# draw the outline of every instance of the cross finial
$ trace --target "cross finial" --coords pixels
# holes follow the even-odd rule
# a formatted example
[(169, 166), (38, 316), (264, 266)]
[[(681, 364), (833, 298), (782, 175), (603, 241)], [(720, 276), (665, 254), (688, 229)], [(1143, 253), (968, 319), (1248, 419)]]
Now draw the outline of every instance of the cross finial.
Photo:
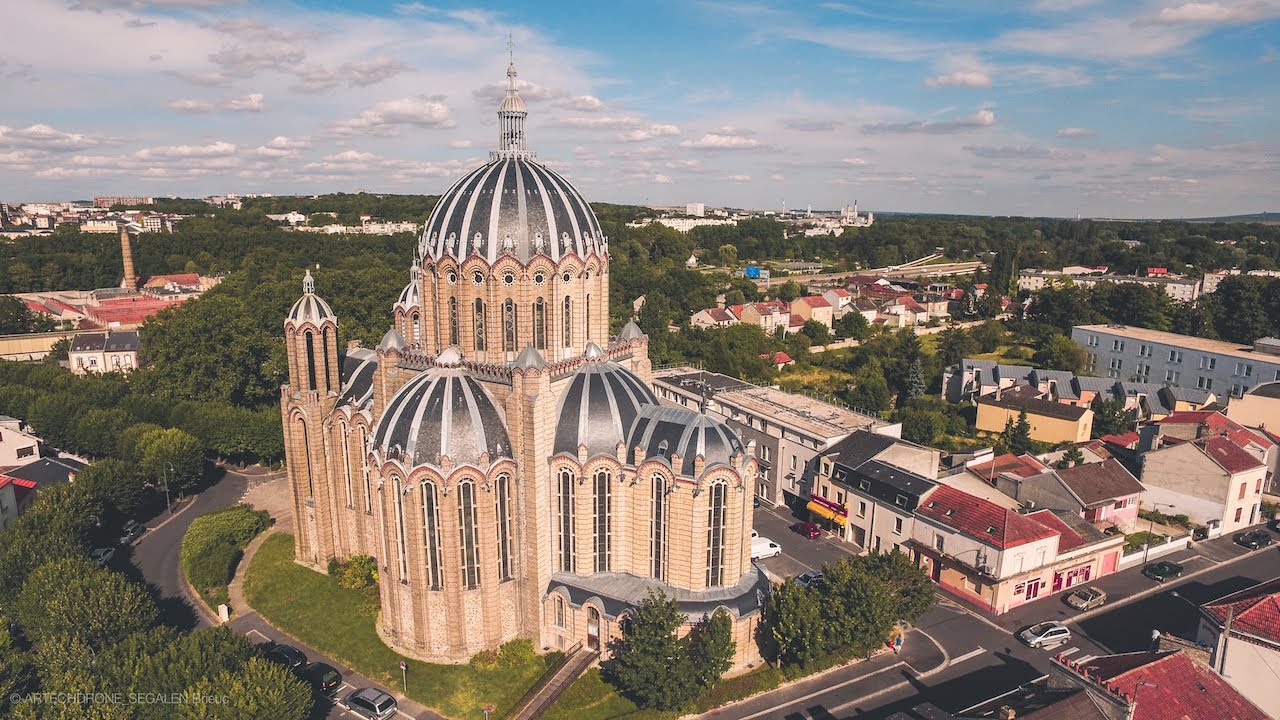
[(508, 35), (507, 45), (509, 53), (509, 61), (513, 63), (513, 51), (514, 47), (513, 34), (509, 32)]

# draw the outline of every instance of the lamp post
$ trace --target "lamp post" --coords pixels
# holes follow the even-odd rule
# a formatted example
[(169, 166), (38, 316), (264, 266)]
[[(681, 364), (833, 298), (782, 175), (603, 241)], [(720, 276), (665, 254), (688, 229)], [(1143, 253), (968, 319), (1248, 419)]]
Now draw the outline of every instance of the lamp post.
[(167, 470), (165, 478), (166, 505), (171, 515), (174, 512), (170, 501), (170, 491), (169, 487), (170, 477), (175, 474), (174, 467), (171, 462), (166, 462)]
[[(1154, 534), (1154, 517), (1149, 517), (1149, 524), (1148, 538), (1144, 544), (1144, 551), (1143, 564), (1147, 562), (1151, 545), (1151, 541)], [(1152, 502), (1151, 504), (1153, 508), (1165, 507), (1168, 508), (1174, 508), (1175, 504)]]

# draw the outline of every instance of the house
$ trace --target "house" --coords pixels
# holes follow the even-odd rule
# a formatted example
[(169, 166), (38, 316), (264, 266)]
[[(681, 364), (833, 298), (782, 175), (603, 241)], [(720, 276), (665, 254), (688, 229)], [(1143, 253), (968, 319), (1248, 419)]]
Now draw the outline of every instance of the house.
[(1212, 535), (1231, 533), (1260, 521), (1260, 509), (1266, 466), (1256, 457), (1223, 436), (1208, 436), (1189, 441), (1171, 438), (1166, 444), (1141, 454), (1141, 480), (1146, 489), (1146, 499), (1158, 504), (1166, 504), (1174, 508), (1169, 514), (1183, 513), (1198, 523), (1210, 525)]
[(909, 294), (902, 294), (882, 305), (881, 310), (881, 315), (897, 316), (901, 318), (899, 326), (922, 324), (928, 323), (929, 313), (927, 309), (918, 302)]
[(998, 490), (1030, 507), (1040, 507), (1070, 512), (1101, 529), (1116, 526), (1131, 533), (1137, 521), (1140, 496), (1144, 490), (1142, 485), (1118, 460), (1110, 459), (1102, 462), (1078, 465), (1070, 468), (1046, 471), (1029, 477), (1019, 477), (1010, 472), (996, 475), (995, 485)]
[(34, 501), (37, 492), (40, 487), (72, 481), (85, 464), (69, 458), (43, 458), (19, 467), (0, 470), (0, 529), (6, 527)]
[(914, 559), (943, 589), (967, 603), (998, 615), (1027, 603), (1116, 571), (1125, 539), (1121, 536), (1107, 536), (1072, 513), (1043, 509), (1025, 514), (944, 484), (938, 484), (916, 510), (910, 546)]
[(1280, 447), (1263, 431), (1250, 429), (1230, 417), (1219, 412), (1206, 410), (1174, 413), (1160, 420), (1157, 424), (1158, 429), (1154, 441), (1158, 444), (1165, 438), (1193, 439), (1215, 435), (1225, 437), (1266, 464), (1272, 483), (1280, 460)]
[(878, 315), (879, 307), (877, 303), (872, 299), (861, 297), (853, 299), (850, 305), (850, 311), (855, 311), (863, 315), (869, 324), (875, 321)]
[(806, 321), (811, 320), (817, 321), (830, 329), (834, 322), (834, 307), (822, 296), (806, 296), (794, 299), (790, 304), (790, 312)]
[[(938, 451), (859, 430), (819, 455), (813, 493), (807, 508), (816, 522), (826, 526), (840, 538), (873, 552), (903, 551), (905, 542), (911, 537), (913, 514), (918, 504), (936, 485)], [(914, 472), (895, 463), (913, 466), (922, 472)]]
[(824, 291), (822, 296), (833, 309), (833, 314), (834, 318), (839, 319), (852, 309), (854, 297), (850, 291), (844, 288), (837, 288)]
[[(1227, 407), (1226, 413), (1227, 417), (1242, 425), (1255, 428), (1261, 428), (1275, 432), (1280, 432), (1280, 381), (1259, 384), (1237, 398), (1232, 398)], [(1273, 474), (1277, 468), (1272, 467)]]
[(732, 306), (730, 309), (740, 322), (760, 326), (765, 333), (771, 335), (779, 328), (787, 329), (790, 324), (791, 314), (789, 305), (778, 301), (768, 301)]
[(699, 311), (692, 316), (690, 323), (692, 327), (708, 328), (719, 327), (726, 327), (739, 323), (738, 319), (733, 313), (728, 310), (720, 308), (708, 308)]
[(966, 460), (963, 465), (940, 478), (940, 482), (1009, 509), (1022, 509), (1022, 503), (999, 491), (996, 487), (995, 479), (999, 474), (1008, 473), (1020, 477), (1028, 477), (1045, 472), (1048, 468), (1031, 455), (1019, 456), (1009, 453), (994, 458), (990, 450)]
[(978, 398), (977, 407), (976, 429), (988, 433), (1002, 433), (1009, 421), (1017, 422), (1021, 413), (1025, 411), (1031, 427), (1030, 436), (1032, 440), (1050, 443), (1089, 441), (1092, 429), (1093, 413), (1091, 409), (1041, 399), (1037, 390), (1029, 385), (1018, 385), (1006, 390), (999, 390)]
[(68, 360), (70, 369), (74, 374), (81, 375), (88, 373), (128, 372), (138, 367), (139, 336), (138, 331), (110, 330), (105, 332), (83, 332), (75, 335), (68, 349)]
[(786, 353), (782, 351), (763, 354), (760, 357), (770, 364), (776, 370), (780, 370), (785, 367), (790, 365), (794, 365), (795, 361)]
[(0, 468), (19, 466), (31, 462), (40, 456), (40, 440), (24, 431), (21, 421), (7, 416), (0, 416)]
[(1273, 717), (1280, 716), (1280, 693), (1276, 692), (1275, 668), (1280, 667), (1280, 578), (1276, 578), (1216, 599), (1201, 606), (1196, 641), (1211, 648), (1210, 666), (1238, 691)]

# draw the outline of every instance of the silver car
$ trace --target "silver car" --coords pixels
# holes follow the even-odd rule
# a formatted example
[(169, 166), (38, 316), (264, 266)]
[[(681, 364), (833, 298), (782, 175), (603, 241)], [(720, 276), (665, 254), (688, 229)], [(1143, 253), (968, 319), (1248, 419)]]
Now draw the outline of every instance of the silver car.
[(359, 717), (369, 720), (387, 720), (395, 716), (397, 712), (397, 702), (391, 695), (375, 688), (361, 688), (348, 695), (342, 702), (343, 707)]
[(1074, 591), (1065, 597), (1065, 601), (1068, 605), (1078, 610), (1089, 610), (1103, 605), (1107, 598), (1105, 592), (1095, 588), (1082, 588)]
[(1070, 641), (1071, 632), (1065, 625), (1059, 622), (1054, 621), (1036, 624), (1018, 633), (1018, 639), (1030, 647), (1035, 648), (1047, 648), (1060, 646)]

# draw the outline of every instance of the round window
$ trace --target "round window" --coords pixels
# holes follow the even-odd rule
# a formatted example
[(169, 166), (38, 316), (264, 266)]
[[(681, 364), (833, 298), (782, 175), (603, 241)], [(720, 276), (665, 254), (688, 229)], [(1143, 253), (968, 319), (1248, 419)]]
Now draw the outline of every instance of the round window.
[(533, 278), (535, 285), (541, 285), (545, 283), (546, 278), (545, 274), (541, 272), (536, 272)]
[(512, 285), (515, 281), (515, 277), (513, 273), (507, 272), (503, 277), (503, 283), (507, 285)]
[(475, 271), (472, 278), (474, 284), (479, 285), (483, 284), (484, 280), (484, 274), (480, 271)]
[(571, 275), (569, 272), (565, 272), (562, 277), (562, 281), (565, 283), (569, 283), (571, 280)]
[(446, 274), (446, 279), (449, 284), (455, 284), (458, 278), (457, 273), (453, 270), (449, 270)]

